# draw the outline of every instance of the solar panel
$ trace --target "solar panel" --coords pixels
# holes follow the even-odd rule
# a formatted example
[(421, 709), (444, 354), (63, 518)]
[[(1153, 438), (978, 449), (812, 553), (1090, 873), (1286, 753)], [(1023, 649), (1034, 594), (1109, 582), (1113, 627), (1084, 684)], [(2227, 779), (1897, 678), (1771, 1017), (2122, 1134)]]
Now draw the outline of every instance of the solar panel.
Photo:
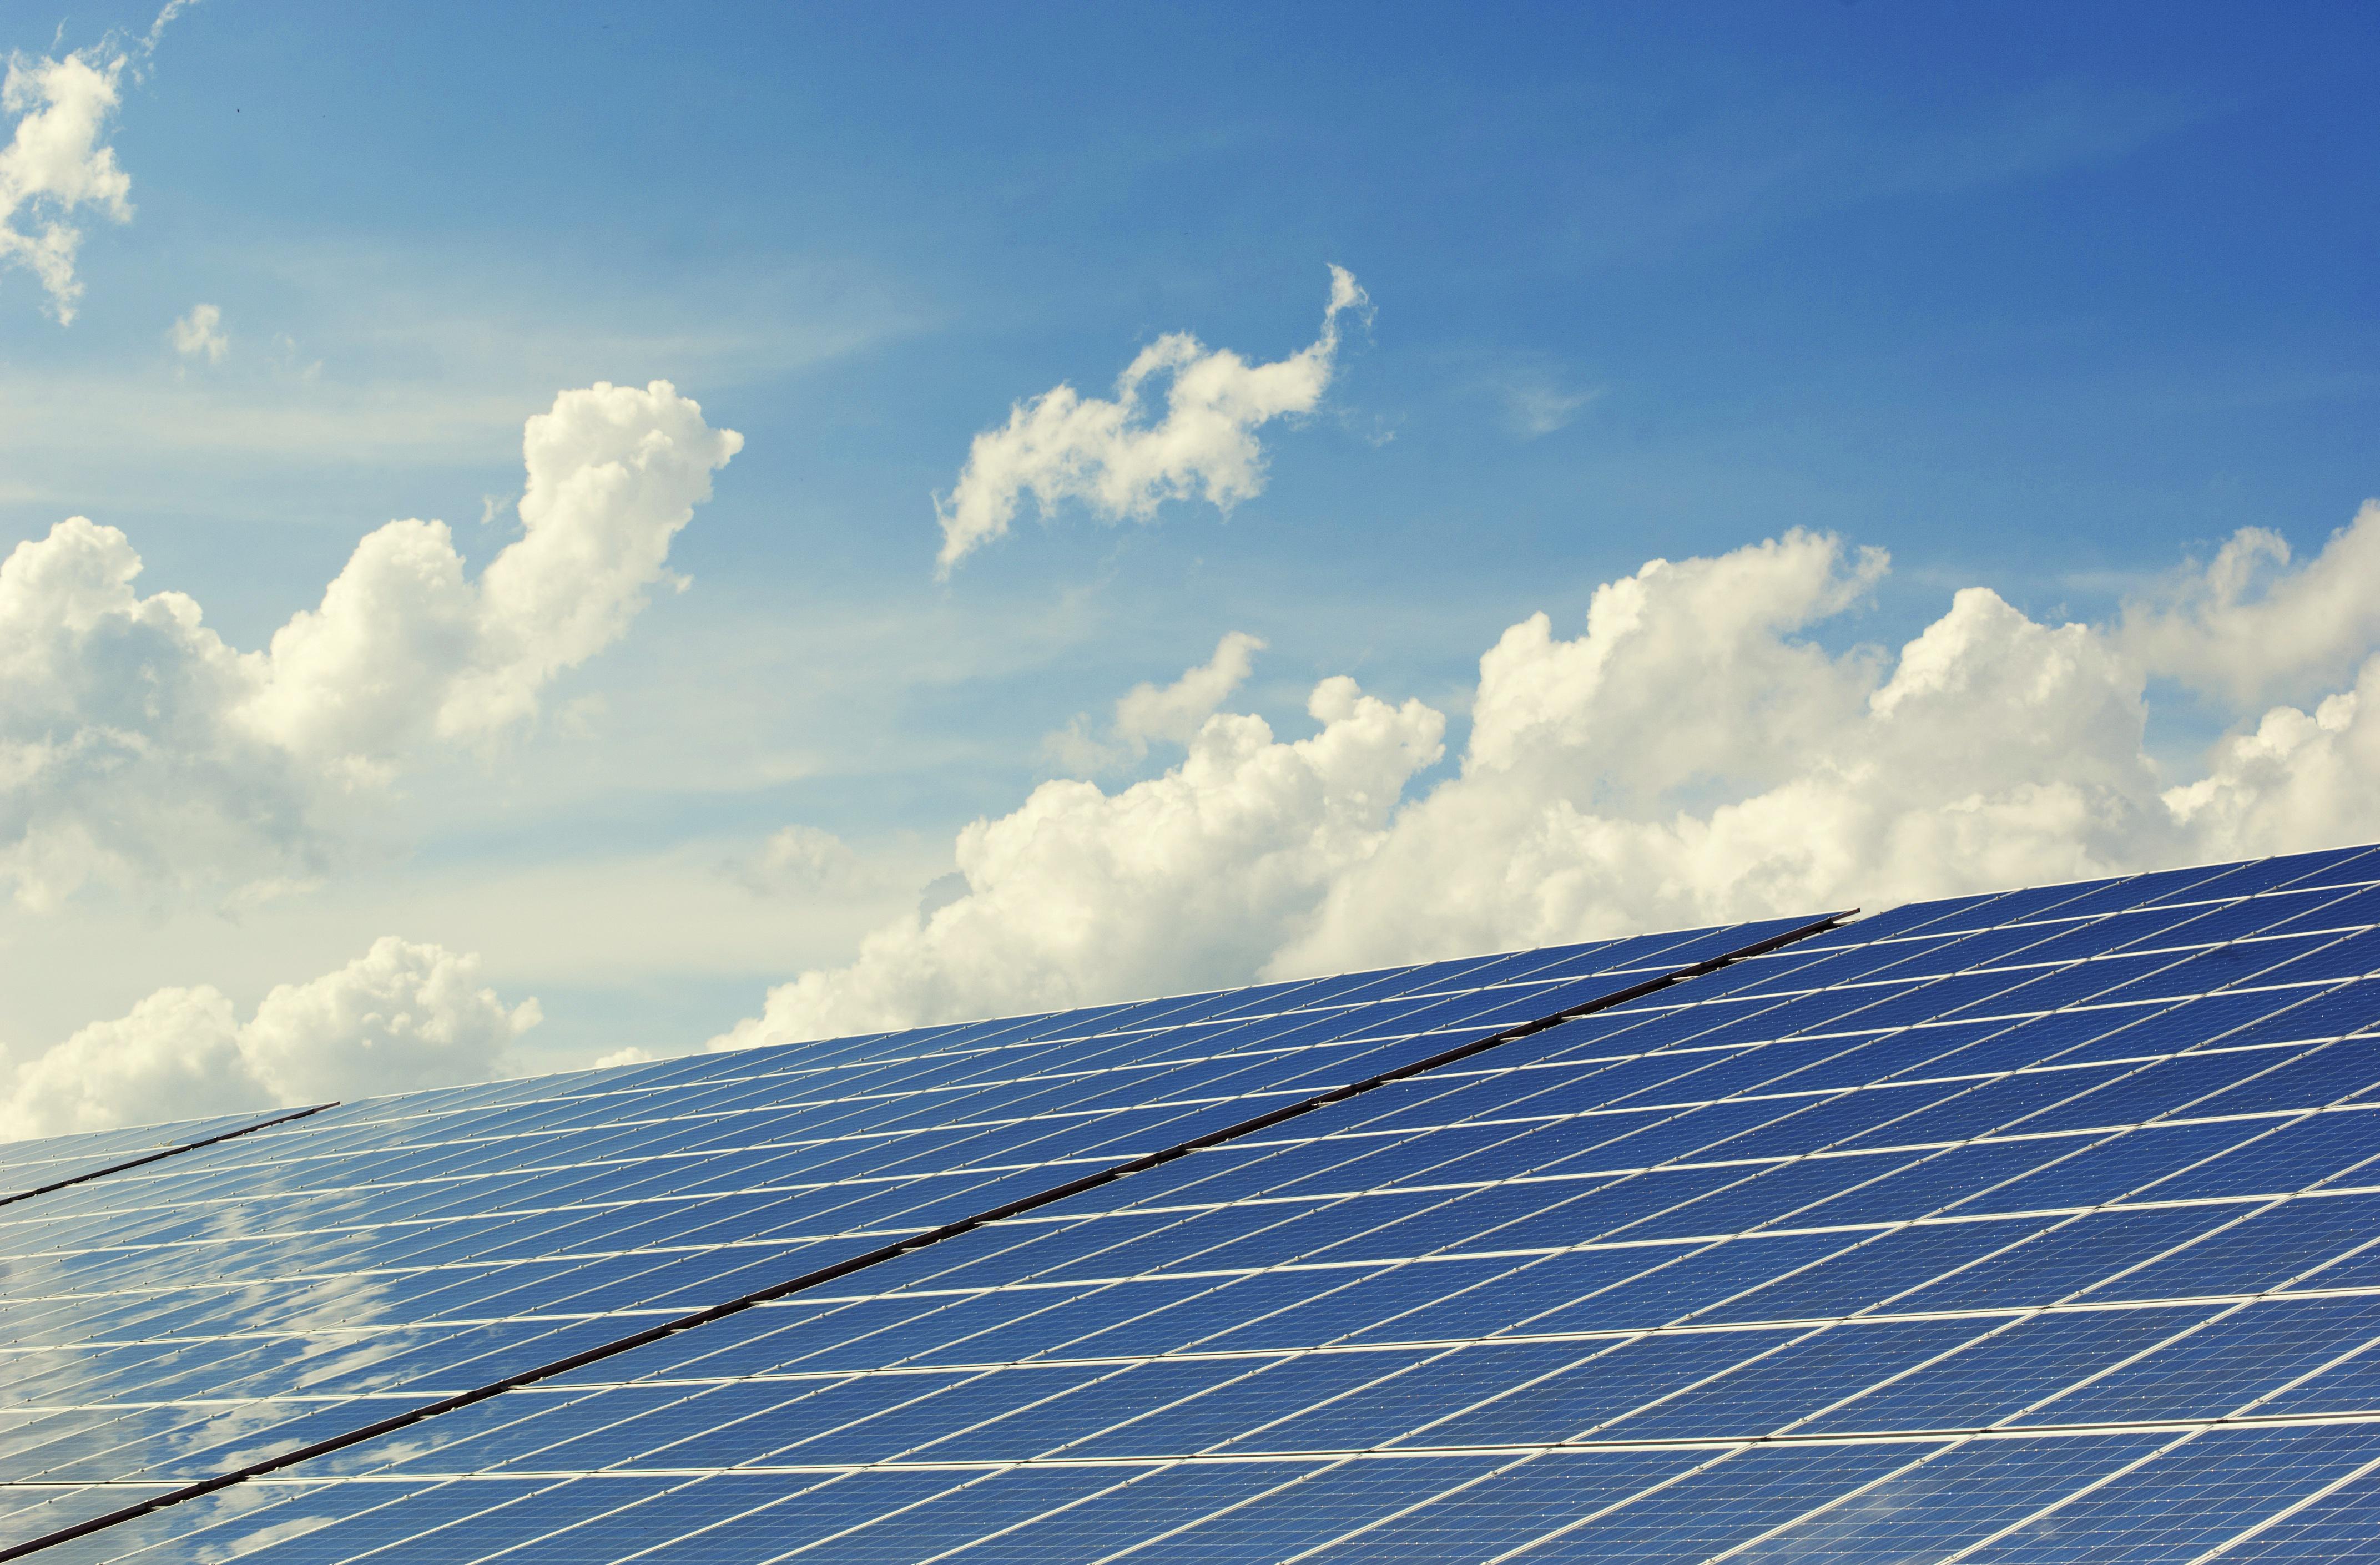
[[(44, 1500), (0, 1536), (26, 1541), (489, 1388), (717, 1306), (817, 1276), (1314, 1100), (1793, 933), (1791, 921), (1621, 940), (1111, 1007), (374, 1099), (252, 1127), (0, 1211), (0, 1262), (9, 1269), (0, 1373), (12, 1424), (0, 1431), (0, 1479)], [(31, 1146), (28, 1168), (92, 1153)]]
[[(296, 1312), (269, 1290), (291, 1229), (250, 1231), (249, 1184), (320, 1154), (352, 1180), (280, 1184), (365, 1204), (302, 1213), (344, 1286), (431, 1264), (468, 1272), (466, 1297), (535, 1307), (468, 1319), (422, 1308), (427, 1284), (375, 1292), (358, 1323), (373, 1334), (403, 1406), (504, 1360), (509, 1329), (612, 1333), (582, 1361), (43, 1549), (43, 1559), (835, 1560), (2196, 1560), (2368, 1558), (2380, 1529), (2380, 853), (2352, 850), (1925, 904), (1824, 929), (1794, 922), (1472, 968), (1341, 981), (899, 1038), (863, 1040), (341, 1109), (46, 1197), (89, 1243), (10, 1261), (104, 1279), (112, 1299), (158, 1283), (162, 1328), (74, 1339), (83, 1401), (19, 1403), (9, 1496), (80, 1483), (26, 1529), (208, 1471), (245, 1432), (188, 1462), (156, 1407), (211, 1430), (225, 1386), (304, 1431), (356, 1422), (379, 1393), (302, 1367), (332, 1363)], [(605, 1205), (607, 1232), (665, 1207), (642, 1250), (714, 1256), (759, 1218), (864, 1206), (869, 1228), (801, 1217), (800, 1248), (755, 1232), (732, 1241), (813, 1280), (634, 1342), (621, 1328), (702, 1296), (596, 1281), (600, 1309), (569, 1308), (577, 1271), (538, 1269), (525, 1295), (484, 1280), (502, 1211), (571, 1209)], [(654, 1172), (661, 1162), (882, 1141), (886, 1126), (998, 1122), (996, 1152), (933, 1139), (929, 1175), (881, 1151), (732, 1188)], [(226, 1293), (279, 1310), (269, 1368), (178, 1383), (168, 1342), (212, 1341), (192, 1273), (238, 1261)], [(791, 1139), (645, 1137), (752, 1105), (805, 1105)], [(138, 1424), (141, 1444), (42, 1421), (89, 1405)], [(845, 1122), (847, 1106), (945, 1095), (919, 1117)], [(1325, 1006), (1376, 1046), (1320, 1044), (1304, 1016)], [(483, 1180), (497, 1203), (422, 1204)], [(965, 1170), (955, 1207), (928, 1206), (947, 1169)], [(75, 1454), (41, 1467), (45, 1426)], [(986, 1220), (922, 1226), (971, 1202)], [(1454, 1017), (1427, 1036), (1385, 1023)], [(714, 1260), (706, 1286), (750, 1275)]]
[(249, 1112), (196, 1121), (140, 1126), (0, 1144), (0, 1207), (19, 1202), (75, 1184), (112, 1174), (316, 1110), (303, 1109), (265, 1113)]

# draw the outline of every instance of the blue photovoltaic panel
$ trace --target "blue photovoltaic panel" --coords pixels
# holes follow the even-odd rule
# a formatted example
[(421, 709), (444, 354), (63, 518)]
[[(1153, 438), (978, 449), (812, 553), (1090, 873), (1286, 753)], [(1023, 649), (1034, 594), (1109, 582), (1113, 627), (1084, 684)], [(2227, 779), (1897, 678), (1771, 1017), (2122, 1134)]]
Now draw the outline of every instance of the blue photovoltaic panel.
[(720, 1561), (1997, 1560), (2370, 1559), (2380, 1498), (2380, 855), (2356, 850), (1913, 905), (1797, 940), (683, 1330), (43, 1551), (43, 1559)]
[(271, 1123), (303, 1115), (307, 1110), (282, 1110), (265, 1113), (255, 1112), (0, 1144), (0, 1206), (175, 1155)]
[[(0, 1353), (0, 1483), (29, 1508), (0, 1536), (17, 1542), (366, 1427), (965, 1219), (1362, 1080), (1596, 1001), (1791, 930), (1785, 923), (1615, 941), (1075, 1012), (382, 1098), (320, 1111), (0, 1208), (0, 1263), (7, 1278)], [(46, 1167), (43, 1143), (18, 1149), (27, 1168)]]
[(1102, 1560), (2330, 1559), (2369, 1557), (2380, 1466), (2380, 857), (2342, 853), (1909, 907), (1815, 936), (627, 1352), (65, 1547), (58, 1559), (169, 1559), (199, 1547), (261, 1560)]

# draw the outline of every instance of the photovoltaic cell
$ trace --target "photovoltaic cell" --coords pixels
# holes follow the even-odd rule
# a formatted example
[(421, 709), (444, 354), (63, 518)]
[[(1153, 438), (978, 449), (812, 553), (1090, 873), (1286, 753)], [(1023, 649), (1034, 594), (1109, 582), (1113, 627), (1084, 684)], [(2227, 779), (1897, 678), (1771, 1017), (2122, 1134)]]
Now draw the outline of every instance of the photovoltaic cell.
[[(44, 1550), (43, 1559), (833, 1560), (2202, 1560), (2370, 1558), (2380, 1475), (2380, 854), (2352, 850), (1912, 905), (1837, 928), (880, 1258), (765, 1302)], [(977, 1211), (1325, 1086), (1356, 1082), (1582, 997), (1750, 937), (1730, 934), (1438, 970), (792, 1049), (341, 1109), (25, 1204), (78, 1243), (12, 1250), (48, 1292), (24, 1294), (21, 1417), (0, 1440), (52, 1477), (0, 1486), (91, 1514), (184, 1467), (155, 1452), (222, 1436), (221, 1387), (274, 1438), (356, 1419), (387, 1378), (401, 1398), (463, 1384), (583, 1326), (613, 1334), (769, 1266), (789, 1274), (964, 1207)], [(234, 1233), (250, 1185), (287, 1161), (296, 1223)], [(376, 1352), (353, 1373), (310, 1339), (346, 1307)], [(279, 1349), (219, 1371), (255, 1309)], [(195, 1283), (203, 1265), (244, 1267), (220, 1290)], [(29, 1336), (55, 1313), (70, 1352)]]

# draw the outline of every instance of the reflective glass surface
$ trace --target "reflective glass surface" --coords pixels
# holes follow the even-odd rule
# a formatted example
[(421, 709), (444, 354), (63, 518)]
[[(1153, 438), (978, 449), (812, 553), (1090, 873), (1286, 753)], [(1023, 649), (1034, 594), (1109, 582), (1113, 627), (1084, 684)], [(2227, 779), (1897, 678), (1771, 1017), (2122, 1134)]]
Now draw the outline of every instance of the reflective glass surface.
[[(1319, 1107), (46, 1552), (55, 1560), (2203, 1560), (2371, 1558), (2380, 1504), (2380, 855), (2353, 850), (1912, 905), (1820, 933)], [(1087, 1071), (1034, 1112), (1059, 1115), (1105, 1084)]]
[[(117, 1507), (116, 1485), (134, 1500), (331, 1439), (987, 1213), (1343, 1086), (1596, 1001), (1781, 932), (1779, 924), (1658, 936), (868, 1037), (716, 1054), (567, 1076), (417, 1093), (329, 1108), (0, 1207), (0, 1481), (43, 1498), (39, 1514), (0, 1523), (0, 1547)], [(11, 1146), (28, 1186), (216, 1134), (212, 1123)]]
[(0, 1142), (0, 1205), (13, 1204), (39, 1194), (186, 1152), (194, 1146), (247, 1132), (260, 1125), (311, 1111), (301, 1110), (246, 1113), (13, 1142)]

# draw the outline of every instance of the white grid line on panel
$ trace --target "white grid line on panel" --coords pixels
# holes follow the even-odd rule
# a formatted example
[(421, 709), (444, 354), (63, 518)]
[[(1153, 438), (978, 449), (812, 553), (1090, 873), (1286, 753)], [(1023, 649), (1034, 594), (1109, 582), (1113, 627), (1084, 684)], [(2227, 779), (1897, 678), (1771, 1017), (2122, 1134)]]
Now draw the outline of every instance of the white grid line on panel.
[(2380, 1457), (2376, 1457), (2320, 1486), (2192, 1559), (2187, 1565), (2204, 1565), (2219, 1558), (2343, 1489), (2380, 1470)]
[(1571, 1535), (1627, 1507), (1673, 1486), (1697, 1476), (1741, 1453), (1730, 1450), (1716, 1457), (1710, 1462), (1695, 1465), (1605, 1505), (1536, 1538), (1490, 1557), (1482, 1565), (1499, 1565), (1524, 1555), (1543, 1545)]
[(1284, 1557), (1279, 1565), (1291, 1565), (1326, 1552), (1461, 1493), (1499, 1479), (1539, 1459), (1534, 1455), (1495, 1466), (1470, 1478), (1385, 1513), (1292, 1555)]
[[(2380, 1183), (2150, 1201), (2119, 1199), (2089, 1206), (1931, 1214), (1918, 1218), (1859, 1223), (1746, 1229), (1730, 1232), (1623, 1239), (1600, 1238), (1569, 1244), (1435, 1252), (1419, 1256), (1378, 1256), (1245, 1267), (1028, 1280), (975, 1288), (917, 1288), (879, 1294), (804, 1294), (803, 1304), (855, 1303), (892, 1297), (956, 1298), (1036, 1291), (1088, 1290), (1153, 1280), (1234, 1280), (1280, 1272), (1374, 1269), (1407, 1265), (1546, 1257), (1606, 1250), (1678, 1248), (1681, 1260), (1732, 1241), (1835, 1234), (1864, 1235), (1862, 1244), (1913, 1229), (2039, 1219), (2057, 1227), (2080, 1217), (2244, 1207), (2264, 1210), (2288, 1202), (2346, 1199), (2380, 1194)], [(750, 1251), (761, 1254), (840, 1239), (897, 1236), (918, 1229), (889, 1228), (621, 1251), (594, 1251), (485, 1262), (462, 1261), (334, 1273), (295, 1273), (210, 1282), (205, 1286), (225, 1293), (299, 1283), (376, 1280), (431, 1275), (527, 1268), (569, 1261), (576, 1268), (604, 1260), (673, 1257)], [(233, 1332), (14, 1343), (0, 1348), (0, 1357), (81, 1352), (104, 1347), (373, 1335), (396, 1330), (569, 1322), (683, 1313), (673, 1306), (625, 1306), (599, 1311), (536, 1310), (500, 1316), (458, 1316)], [(25, 1303), (92, 1301), (198, 1292), (192, 1285), (171, 1283), (140, 1288), (31, 1296)], [(1847, 1252), (1836, 1250), (1761, 1283), (1782, 1280)]]
[(2155, 1462), (2199, 1437), (2204, 1430), (2192, 1430), (2090, 1481), (2065, 1495), (1973, 1541), (1943, 1558), (1938, 1565), (1955, 1565), (1999, 1541)]

